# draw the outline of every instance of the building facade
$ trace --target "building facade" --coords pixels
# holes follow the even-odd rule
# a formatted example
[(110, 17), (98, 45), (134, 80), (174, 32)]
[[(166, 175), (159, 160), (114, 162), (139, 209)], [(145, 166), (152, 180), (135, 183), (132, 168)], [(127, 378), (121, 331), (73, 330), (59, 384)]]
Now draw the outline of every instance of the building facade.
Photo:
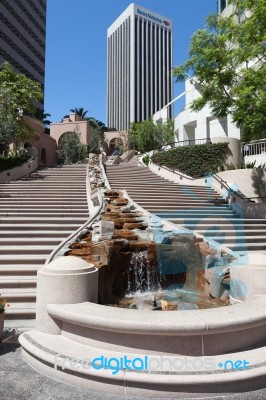
[(24, 74), (29, 78), (40, 82), (44, 89), (45, 65), (45, 50), (46, 28), (46, 0), (0, 0), (0, 64), (5, 61), (13, 65), (16, 71)]
[[(207, 104), (203, 109), (198, 112), (192, 111), (190, 107), (192, 102), (196, 99), (200, 97), (200, 89), (196, 83), (196, 79), (192, 78), (193, 79), (187, 79), (185, 83), (185, 104), (183, 110), (179, 113), (175, 119), (175, 140), (178, 142), (191, 143), (203, 143), (206, 141), (212, 141), (216, 138), (222, 138), (241, 139), (241, 130), (233, 123), (231, 115), (228, 115), (222, 118), (213, 115), (212, 109)], [(217, 9), (218, 13), (225, 17), (227, 17), (231, 15), (233, 11), (232, 5), (228, 3), (228, 0), (217, 0)], [(237, 21), (241, 21), (242, 16), (239, 14)]]
[[(172, 61), (172, 21), (158, 14), (132, 3), (109, 28), (107, 34), (108, 69), (107, 80), (107, 126), (119, 130), (127, 130), (130, 122), (138, 122), (148, 119), (172, 100), (172, 79), (171, 75)], [(171, 108), (169, 108), (169, 117), (171, 117)]]

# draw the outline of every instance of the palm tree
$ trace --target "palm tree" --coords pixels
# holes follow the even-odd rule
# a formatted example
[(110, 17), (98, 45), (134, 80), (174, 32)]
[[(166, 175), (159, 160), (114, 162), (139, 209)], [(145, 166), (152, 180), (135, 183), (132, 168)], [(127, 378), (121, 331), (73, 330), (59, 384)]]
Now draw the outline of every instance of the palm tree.
[(98, 120), (96, 120), (97, 126), (98, 124), (98, 129), (102, 132), (108, 131), (108, 129), (102, 121)]
[(37, 110), (35, 114), (35, 117), (39, 120), (44, 124), (46, 128), (50, 128), (49, 127), (51, 123), (51, 121), (46, 118), (51, 116), (51, 114), (43, 112), (45, 111), (38, 109)]
[(82, 107), (79, 108), (75, 107), (75, 108), (70, 110), (70, 112), (75, 113), (83, 120), (86, 120), (86, 115), (88, 111), (89, 110), (84, 111), (86, 110)]
[(91, 117), (87, 117), (86, 120), (89, 122), (90, 126), (94, 128), (95, 129), (99, 128), (98, 127), (97, 120), (95, 118)]

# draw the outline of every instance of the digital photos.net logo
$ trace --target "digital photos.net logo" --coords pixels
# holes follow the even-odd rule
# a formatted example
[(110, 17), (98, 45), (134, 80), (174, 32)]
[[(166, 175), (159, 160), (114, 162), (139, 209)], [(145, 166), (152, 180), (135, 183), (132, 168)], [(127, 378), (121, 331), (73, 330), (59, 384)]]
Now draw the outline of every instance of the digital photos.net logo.
[[(194, 358), (185, 356), (183, 357), (151, 356), (140, 356), (133, 358), (126, 355), (118, 357), (113, 357), (109, 358), (102, 355), (93, 359), (87, 358), (82, 359), (65, 357), (61, 354), (56, 354), (54, 360), (54, 370), (59, 368), (63, 370), (68, 369), (80, 370), (82, 369), (87, 370), (92, 369), (97, 371), (104, 370), (109, 370), (112, 375), (116, 375), (122, 371), (141, 372), (150, 374), (155, 372), (171, 372), (175, 374), (196, 371), (200, 372), (205, 371), (212, 371), (217, 368), (217, 360), (215, 357)], [(244, 359), (233, 360), (229, 359), (224, 362), (219, 362), (218, 367), (228, 372), (235, 371), (240, 371), (249, 369), (249, 362)]]

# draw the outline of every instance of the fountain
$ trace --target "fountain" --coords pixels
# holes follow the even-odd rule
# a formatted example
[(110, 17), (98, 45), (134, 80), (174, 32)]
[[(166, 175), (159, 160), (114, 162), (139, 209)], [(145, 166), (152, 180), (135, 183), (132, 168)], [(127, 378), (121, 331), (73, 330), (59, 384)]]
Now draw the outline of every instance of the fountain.
[[(188, 397), (203, 397), (254, 390), (265, 386), (266, 364), (266, 348), (262, 344), (266, 339), (266, 300), (264, 295), (262, 280), (255, 279), (255, 268), (249, 297), (242, 289), (241, 294), (249, 300), (229, 306), (230, 273), (240, 277), (239, 258), (234, 261), (234, 254), (225, 248), (181, 228), (177, 228), (152, 217), (130, 201), (126, 194), (112, 191), (107, 186), (102, 192), (105, 202), (100, 215), (94, 219), (93, 223), (82, 228), (76, 236), (53, 254), (58, 256), (38, 272), (37, 328), (20, 336), (23, 358), (38, 371), (55, 379), (88, 388), (124, 396), (138, 396), (183, 398)], [(142, 369), (122, 367), (112, 370), (106, 360), (123, 360), (126, 358), (149, 362)], [(90, 194), (92, 215), (101, 202), (95, 190)], [(233, 369), (242, 359), (249, 363), (249, 369)], [(244, 278), (247, 286), (251, 277), (249, 268), (245, 268)], [(237, 293), (237, 284), (235, 280), (233, 293)], [(98, 364), (104, 359), (107, 364)], [(231, 368), (226, 368), (229, 359)]]

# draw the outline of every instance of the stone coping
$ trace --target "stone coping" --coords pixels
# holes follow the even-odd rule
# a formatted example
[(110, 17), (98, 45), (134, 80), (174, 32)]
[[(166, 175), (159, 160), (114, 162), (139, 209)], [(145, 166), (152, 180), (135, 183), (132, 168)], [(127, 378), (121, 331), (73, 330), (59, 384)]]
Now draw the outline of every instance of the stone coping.
[(171, 336), (202, 335), (231, 332), (235, 332), (266, 325), (266, 296), (260, 296), (244, 302), (221, 308), (195, 310), (162, 312), (158, 315), (151, 311), (143, 310), (131, 310), (95, 304), (88, 302), (76, 304), (47, 304), (47, 312), (53, 317), (76, 325), (95, 329), (128, 334), (153, 335)]

